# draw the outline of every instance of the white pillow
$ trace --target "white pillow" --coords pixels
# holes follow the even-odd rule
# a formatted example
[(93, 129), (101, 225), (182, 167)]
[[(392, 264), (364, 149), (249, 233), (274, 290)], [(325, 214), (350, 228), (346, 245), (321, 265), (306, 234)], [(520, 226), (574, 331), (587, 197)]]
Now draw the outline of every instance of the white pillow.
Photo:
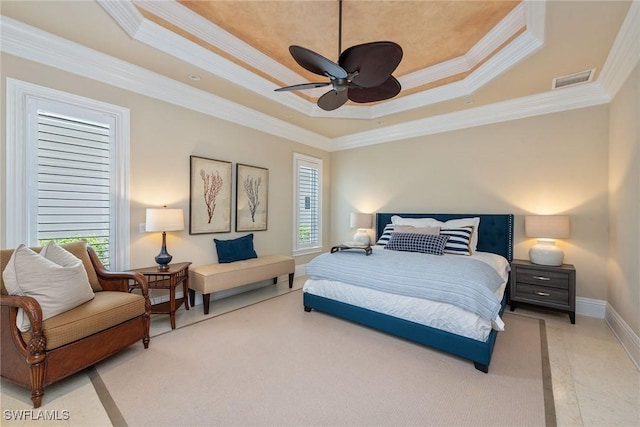
[(447, 221), (441, 224), (441, 228), (457, 228), (464, 227), (473, 226), (473, 233), (471, 237), (470, 248), (472, 253), (476, 251), (478, 240), (478, 233), (480, 221), (480, 217), (471, 217), (469, 218), (455, 219)]
[[(74, 308), (94, 298), (94, 294), (88, 280), (87, 274), (81, 260), (51, 241), (39, 254), (24, 245), (20, 245), (13, 253), (3, 273), (3, 278), (7, 292), (11, 295), (29, 296), (35, 298), (41, 306), (44, 320)], [(23, 332), (29, 330), (30, 322), (23, 310), (19, 309), (17, 314), (16, 325)]]
[(396, 225), (400, 225), (416, 227), (423, 227), (438, 226), (442, 223), (432, 218), (404, 218), (394, 214), (391, 218), (392, 224)]
[(439, 221), (433, 218), (403, 218), (397, 215), (392, 215), (391, 220), (394, 225), (404, 225), (416, 227), (431, 227), (452, 228), (456, 228), (468, 226), (474, 226), (474, 231), (471, 237), (471, 241), (470, 248), (472, 253), (476, 251), (478, 239), (478, 232), (480, 221), (480, 217), (473, 217), (449, 220), (445, 222)]

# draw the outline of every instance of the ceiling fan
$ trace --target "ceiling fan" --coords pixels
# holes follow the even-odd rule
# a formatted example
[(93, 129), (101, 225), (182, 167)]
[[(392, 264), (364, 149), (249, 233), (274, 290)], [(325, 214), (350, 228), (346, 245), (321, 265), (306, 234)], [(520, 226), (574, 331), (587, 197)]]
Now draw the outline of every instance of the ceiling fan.
[[(401, 86), (397, 79), (391, 75), (401, 61), (403, 54), (402, 48), (396, 43), (389, 41), (378, 41), (353, 46), (340, 53), (336, 63), (309, 49), (295, 45), (289, 46), (289, 51), (296, 62), (301, 66), (312, 73), (328, 77), (329, 82), (304, 83), (275, 89), (275, 91), (289, 91), (311, 89), (332, 85), (332, 89), (318, 99), (317, 104), (322, 110), (329, 111), (337, 109), (349, 100), (358, 103), (374, 102), (392, 98), (401, 91)], [(339, 51), (341, 51), (342, 25), (342, 0), (339, 1)]]

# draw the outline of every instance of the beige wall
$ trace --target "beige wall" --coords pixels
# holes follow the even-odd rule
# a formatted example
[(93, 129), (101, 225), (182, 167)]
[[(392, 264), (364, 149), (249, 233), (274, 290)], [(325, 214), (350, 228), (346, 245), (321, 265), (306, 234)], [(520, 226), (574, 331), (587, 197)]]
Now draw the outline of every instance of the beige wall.
[(368, 212), (385, 211), (463, 213), (512, 213), (516, 215), (514, 257), (528, 259), (528, 250), (536, 241), (524, 237), (523, 218), (525, 214), (548, 214), (565, 213), (571, 216), (572, 229), (571, 238), (557, 243), (565, 250), (565, 262), (575, 264), (577, 271), (577, 294), (581, 297), (605, 300), (607, 289), (608, 225), (607, 186), (608, 174), (608, 105), (530, 118), (332, 153), (332, 242), (349, 240), (355, 230), (349, 230), (349, 212), (354, 211)]
[(609, 271), (609, 284), (607, 296), (608, 302), (633, 330), (636, 335), (640, 335), (640, 65), (636, 67), (611, 104), (610, 110), (609, 179), (609, 206), (610, 224), (609, 247), (610, 254)]
[[(330, 157), (326, 152), (227, 122), (177, 106), (106, 85), (61, 71), (7, 55), (2, 55), (2, 107), (6, 101), (4, 86), (9, 77), (113, 104), (130, 109), (131, 128), (130, 219), (130, 264), (132, 268), (153, 265), (153, 258), (160, 251), (161, 237), (159, 233), (138, 233), (138, 224), (145, 221), (145, 208), (166, 205), (176, 208), (183, 208), (187, 217), (189, 206), (189, 155), (195, 155), (233, 162), (234, 185), (232, 192), (235, 204), (235, 163), (241, 163), (259, 166), (269, 170), (268, 231), (253, 232), (257, 254), (292, 254), (292, 217), (293, 153), (298, 152), (324, 158), (325, 196), (326, 202), (323, 208), (325, 221), (324, 234), (327, 242), (330, 230), (327, 219), (330, 208), (329, 197)], [(167, 233), (167, 249), (175, 261), (192, 261), (194, 265), (211, 263), (217, 260), (212, 238), (226, 239), (247, 233), (228, 233), (189, 235), (187, 219), (185, 231)], [(7, 208), (3, 202), (0, 218), (5, 218)], [(2, 132), (2, 156), (5, 151), (5, 133)], [(2, 221), (1, 236), (5, 236), (6, 221)], [(300, 257), (297, 261), (302, 264), (310, 257)], [(235, 227), (235, 217), (232, 209), (232, 231)], [(3, 201), (6, 193), (2, 185)]]

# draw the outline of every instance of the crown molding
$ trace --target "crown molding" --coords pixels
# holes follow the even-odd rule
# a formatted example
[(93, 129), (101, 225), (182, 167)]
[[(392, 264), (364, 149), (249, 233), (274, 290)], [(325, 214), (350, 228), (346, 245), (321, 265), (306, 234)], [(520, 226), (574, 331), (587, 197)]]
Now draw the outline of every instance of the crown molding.
[[(341, 150), (394, 141), (567, 110), (609, 103), (640, 59), (640, 49), (638, 45), (640, 26), (640, 1), (634, 0), (597, 81), (576, 86), (427, 118), (374, 130), (331, 139), (165, 77), (0, 15), (0, 51), (107, 84), (184, 107), (253, 129), (328, 151)], [(393, 103), (385, 103), (365, 110), (349, 106), (342, 107), (341, 112), (346, 110), (351, 114), (360, 114), (359, 118), (373, 118), (390, 113), (383, 111), (378, 114), (377, 109)], [(456, 82), (459, 87), (451, 86), (431, 91), (432, 96), (440, 96), (436, 90), (454, 90), (459, 94), (469, 93), (468, 82)], [(135, 33), (147, 30), (131, 15), (129, 29)], [(318, 108), (305, 101), (299, 101), (313, 117)], [(539, 37), (525, 36), (523, 43), (535, 43), (540, 41)], [(119, 10), (129, 2), (105, 2)], [(336, 112), (331, 112), (337, 117), (345, 116)], [(474, 76), (479, 82), (481, 77)]]
[(558, 91), (552, 91), (465, 110), (426, 118), (391, 126), (380, 129), (334, 138), (331, 144), (331, 150), (336, 151), (384, 143), (446, 132), (540, 115), (603, 104), (610, 102), (610, 98), (607, 92), (597, 83), (591, 83), (569, 88)]
[(598, 80), (608, 93), (611, 98), (615, 97), (621, 87), (640, 60), (640, 1), (634, 0), (631, 4), (628, 12), (600, 74)]
[(22, 58), (36, 62), (107, 84), (177, 105), (253, 129), (325, 150), (329, 149), (330, 139), (292, 124), (174, 80), (38, 29), (4, 16), (0, 16), (1, 51)]
[[(487, 58), (525, 26), (525, 8), (522, 3), (514, 8), (506, 17), (479, 41), (464, 55), (409, 74), (399, 78), (401, 84), (403, 89), (410, 89), (424, 85), (438, 80), (444, 78), (471, 70)], [(501, 66), (498, 62), (495, 66)]]
[[(98, 0), (99, 3), (132, 38), (198, 67), (202, 68), (271, 100), (310, 117), (357, 119), (370, 119), (429, 105), (469, 94), (488, 81), (478, 77), (484, 75), (494, 77), (503, 73), (516, 62), (536, 51), (542, 44), (542, 38), (535, 34), (544, 34), (544, 16), (545, 2), (528, 0), (517, 6), (464, 56), (410, 74), (399, 79), (404, 90), (418, 87), (449, 76), (468, 71), (479, 64), (526, 24), (525, 35), (539, 43), (517, 43), (508, 51), (503, 48), (482, 65), (483, 72), (474, 71), (476, 78), (463, 84), (442, 86), (447, 90), (431, 91), (397, 98), (386, 103), (366, 106), (362, 105), (341, 107), (339, 116), (334, 112), (327, 112), (317, 107), (315, 103), (292, 93), (273, 92), (279, 86), (216, 54), (144, 18), (136, 8), (138, 6), (228, 53), (249, 65), (279, 79), (286, 84), (304, 83), (308, 80), (267, 56), (176, 1), (128, 0), (124, 1)], [(306, 92), (312, 97), (323, 95), (325, 89), (316, 89)], [(528, 14), (535, 15), (538, 19), (528, 18)], [(508, 52), (517, 52), (516, 56)]]

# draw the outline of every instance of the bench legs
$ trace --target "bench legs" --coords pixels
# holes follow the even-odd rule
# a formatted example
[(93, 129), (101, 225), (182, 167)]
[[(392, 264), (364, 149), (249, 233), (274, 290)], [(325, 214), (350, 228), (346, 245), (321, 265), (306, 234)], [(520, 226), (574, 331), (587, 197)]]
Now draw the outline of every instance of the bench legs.
[[(210, 294), (203, 294), (203, 303), (204, 313), (205, 315), (209, 314), (210, 300)], [(191, 289), (189, 289), (189, 297), (190, 303), (192, 307), (195, 305), (195, 290)]]
[(291, 289), (293, 285), (294, 279), (294, 273), (290, 273), (288, 277), (289, 279), (289, 288)]

